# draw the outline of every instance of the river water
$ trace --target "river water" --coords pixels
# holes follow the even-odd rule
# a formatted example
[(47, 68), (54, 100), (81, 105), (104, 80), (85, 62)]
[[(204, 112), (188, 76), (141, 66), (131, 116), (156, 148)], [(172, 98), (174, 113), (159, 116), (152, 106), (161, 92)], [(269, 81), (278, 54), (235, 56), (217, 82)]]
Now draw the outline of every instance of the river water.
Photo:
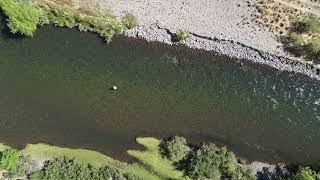
[[(49, 27), (42, 27), (33, 38), (8, 37), (5, 33), (0, 35), (0, 141), (18, 147), (23, 147), (25, 143), (34, 143), (41, 142), (61, 146), (94, 149), (120, 159), (127, 159), (125, 150), (136, 147), (134, 139), (138, 136), (146, 136), (167, 137), (171, 135), (182, 135), (192, 142), (211, 141), (227, 146), (243, 157), (260, 160), (317, 163), (320, 159), (320, 83), (301, 75), (278, 71), (248, 63), (241, 66), (233, 60), (223, 56), (216, 56), (211, 53), (193, 50), (176, 46), (172, 47), (155, 43), (149, 43), (139, 40), (116, 38), (111, 44), (106, 44), (94, 34)], [(109, 90), (114, 84), (118, 87), (117, 91)]]

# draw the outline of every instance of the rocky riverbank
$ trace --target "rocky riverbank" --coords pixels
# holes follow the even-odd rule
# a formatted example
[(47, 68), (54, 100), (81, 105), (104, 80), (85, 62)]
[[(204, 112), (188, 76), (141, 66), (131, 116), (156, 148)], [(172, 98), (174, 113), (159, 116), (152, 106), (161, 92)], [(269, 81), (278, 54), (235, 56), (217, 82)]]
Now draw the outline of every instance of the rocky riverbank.
[(191, 48), (202, 49), (215, 52), (237, 58), (249, 60), (254, 62), (271, 66), (277, 69), (301, 73), (313, 78), (320, 80), (320, 66), (295, 58), (284, 52), (282, 45), (273, 34), (254, 21), (252, 14), (257, 13), (254, 5), (254, 0), (250, 2), (242, 0), (237, 1), (227, 0), (219, 0), (215, 1), (201, 0), (197, 1), (189, 0), (170, 0), (164, 1), (154, 0), (150, 1), (146, 0), (99, 0), (100, 6), (111, 9), (116, 17), (121, 18), (125, 12), (132, 12), (138, 19), (139, 25), (133, 29), (125, 31), (125, 35), (131, 37), (137, 37), (145, 39), (148, 41), (157, 41), (169, 44), (175, 44), (172, 40), (174, 34), (179, 30), (183, 30), (189, 33), (189, 38), (181, 43)]

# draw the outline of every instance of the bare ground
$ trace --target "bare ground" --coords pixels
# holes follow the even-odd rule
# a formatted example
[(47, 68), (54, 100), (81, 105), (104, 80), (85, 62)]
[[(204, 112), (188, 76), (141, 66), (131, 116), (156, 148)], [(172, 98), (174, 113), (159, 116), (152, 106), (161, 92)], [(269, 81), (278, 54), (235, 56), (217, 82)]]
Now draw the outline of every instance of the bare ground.
[[(268, 65), (280, 70), (292, 71), (302, 73), (314, 78), (320, 79), (320, 66), (313, 65), (290, 55), (283, 50), (282, 44), (278, 39), (280, 33), (285, 34), (291, 21), (297, 17), (301, 17), (307, 12), (301, 12), (301, 8), (287, 6), (292, 1), (299, 1), (296, 0), (207, 0), (100, 0), (32, 0), (40, 4), (46, 4), (54, 7), (60, 9), (68, 8), (84, 16), (95, 14), (99, 20), (112, 14), (118, 19), (121, 19), (126, 12), (131, 12), (138, 18), (138, 26), (123, 33), (130, 37), (137, 37), (145, 39), (148, 41), (157, 41), (169, 44), (173, 44), (172, 38), (177, 30), (183, 30), (189, 33), (189, 39), (180, 43), (192, 48), (203, 49), (241, 59), (246, 59), (255, 62)], [(271, 21), (264, 24), (259, 21), (266, 16), (260, 16), (264, 13), (259, 11), (259, 1), (263, 11), (265, 6), (270, 8), (265, 12), (269, 12)], [(309, 2), (307, 10), (311, 11), (310, 6), (317, 8), (318, 0), (305, 1)], [(271, 27), (268, 28), (264, 25), (269, 23)]]

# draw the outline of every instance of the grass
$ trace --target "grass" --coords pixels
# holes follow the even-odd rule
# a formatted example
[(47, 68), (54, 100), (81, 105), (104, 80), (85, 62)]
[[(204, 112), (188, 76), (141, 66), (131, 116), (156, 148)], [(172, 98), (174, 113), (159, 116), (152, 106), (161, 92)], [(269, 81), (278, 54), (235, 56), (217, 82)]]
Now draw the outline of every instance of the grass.
[(161, 141), (154, 138), (144, 137), (146, 138), (138, 138), (136, 139), (137, 143), (138, 143), (142, 145), (147, 149), (144, 151), (135, 150), (131, 150), (127, 151), (129, 155), (130, 155), (135, 158), (148, 170), (159, 176), (162, 179), (187, 179), (184, 175), (182, 171), (177, 170), (174, 166), (172, 161), (163, 158), (159, 152), (159, 145)]
[(151, 172), (142, 165), (138, 163), (133, 163), (135, 164), (132, 164), (126, 167), (123, 172), (125, 173), (132, 174), (144, 180), (160, 180), (162, 179), (158, 176)]
[(14, 34), (19, 33), (26, 36), (33, 36), (34, 33), (37, 28), (37, 27), (40, 22), (40, 18), (41, 12), (39, 8), (30, 2), (29, 1), (1, 0), (0, 3), (0, 8), (5, 15), (6, 17), (7, 25), (12, 33)]
[(113, 159), (101, 153), (91, 150), (79, 149), (59, 148), (61, 147), (52, 146), (44, 144), (28, 144), (22, 151), (23, 155), (28, 156), (33, 159), (38, 160), (48, 160), (52, 159), (56, 157), (61, 157), (65, 156), (70, 158), (74, 158), (80, 161), (81, 162), (88, 163), (92, 165), (97, 167), (101, 167), (105, 165), (115, 164), (116, 165), (125, 165), (125, 163), (121, 163), (121, 162)]
[(31, 1), (19, 0), (0, 0), (0, 8), (7, 17), (7, 25), (10, 29), (12, 33), (18, 33), (31, 37), (39, 25), (51, 23), (63, 27), (78, 27), (79, 30), (84, 31), (90, 31), (98, 34), (108, 42), (110, 42), (113, 36), (120, 33), (126, 29), (131, 29), (137, 25), (137, 18), (132, 14), (127, 12), (121, 22), (108, 10), (97, 7), (93, 8), (82, 6), (84, 2), (79, 2), (82, 8), (77, 8), (71, 1), (65, 0), (35, 0)]
[[(116, 160), (101, 153), (92, 150), (78, 149), (63, 148), (44, 144), (28, 144), (22, 151), (23, 155), (31, 158), (35, 160), (48, 160), (52, 159), (56, 157), (63, 157), (63, 156), (71, 158), (75, 158), (77, 161), (90, 164), (96, 167), (102, 167), (106, 165), (115, 165), (119, 167), (124, 167), (120, 168), (123, 173), (132, 174), (142, 179), (149, 180), (160, 180), (160, 177), (152, 173), (141, 164), (135, 163), (128, 165), (125, 163)], [(4, 145), (3, 148), (8, 147)], [(1, 150), (1, 145), (0, 148)]]
[(102, 37), (108, 42), (110, 42), (113, 36), (123, 31), (124, 29), (122, 23), (118, 21), (115, 17), (107, 13), (103, 14), (96, 13), (90, 12), (84, 12), (76, 11), (70, 7), (66, 7), (54, 6), (52, 5), (48, 7), (46, 6), (41, 7), (46, 10), (49, 18), (50, 22), (57, 25), (61, 27), (70, 27), (68, 28), (77, 27), (81, 31), (89, 31), (97, 33)]
[[(148, 170), (143, 164), (136, 163), (130, 164), (124, 163), (107, 156), (103, 154), (92, 150), (78, 149), (63, 148), (40, 143), (38, 144), (28, 144), (21, 152), (25, 157), (29, 157), (34, 160), (52, 160), (53, 158), (62, 157), (64, 156), (69, 158), (73, 158), (80, 162), (93, 165), (95, 167), (102, 167), (106, 165), (111, 165), (119, 167), (121, 171), (125, 174), (129, 174), (134, 175), (139, 178), (145, 180), (160, 180), (163, 179)], [(12, 147), (0, 143), (0, 151), (4, 151), (6, 149)]]
[(304, 44), (304, 40), (301, 34), (299, 34), (295, 32), (294, 32), (292, 33), (291, 33), (289, 38), (291, 39), (291, 43), (290, 46), (296, 48), (302, 47)]
[(183, 41), (189, 38), (189, 34), (185, 31), (180, 30), (178, 31), (177, 32), (175, 37), (177, 42)]
[(302, 30), (305, 32), (311, 33), (315, 33), (320, 32), (320, 18), (314, 16), (310, 16), (310, 17), (304, 20), (302, 24)]
[(311, 41), (309, 45), (309, 50), (312, 54), (317, 55), (319, 54), (320, 56), (320, 37), (316, 38), (315, 38), (312, 40)]
[[(116, 166), (119, 167), (121, 172), (125, 174), (133, 175), (139, 179), (148, 180), (175, 179), (189, 179), (184, 176), (183, 172), (176, 169), (172, 161), (163, 158), (159, 152), (159, 145), (161, 141), (154, 138), (137, 138), (137, 143), (142, 145), (147, 149), (143, 151), (137, 150), (129, 150), (128, 154), (137, 159), (139, 161), (136, 163), (128, 164), (114, 159), (103, 154), (92, 150), (78, 149), (63, 148), (40, 143), (38, 144), (28, 144), (21, 152), (24, 157), (29, 157), (33, 160), (51, 160), (58, 157), (64, 157), (73, 158), (79, 162), (90, 164), (95, 167), (102, 167), (108, 165)], [(0, 143), (0, 151), (4, 150), (10, 147)]]
[(125, 15), (122, 20), (122, 25), (128, 29), (131, 29), (135, 27), (135, 25), (136, 27), (138, 23), (137, 19), (132, 13), (126, 12)]
[(77, 2), (80, 8), (76, 8), (74, 4), (70, 3), (65, 3), (65, 0), (33, 0), (37, 4), (48, 11), (50, 15), (50, 21), (60, 26), (74, 27), (78, 27), (79, 31), (89, 31), (97, 33), (102, 37), (108, 42), (110, 42), (113, 36), (120, 33), (127, 28), (130, 29), (137, 25), (137, 18), (133, 14), (126, 12), (124, 18), (120, 21), (113, 15), (110, 10), (106, 9), (100, 9), (99, 6), (95, 7), (91, 7), (94, 2), (88, 1), (89, 2), (81, 1)]

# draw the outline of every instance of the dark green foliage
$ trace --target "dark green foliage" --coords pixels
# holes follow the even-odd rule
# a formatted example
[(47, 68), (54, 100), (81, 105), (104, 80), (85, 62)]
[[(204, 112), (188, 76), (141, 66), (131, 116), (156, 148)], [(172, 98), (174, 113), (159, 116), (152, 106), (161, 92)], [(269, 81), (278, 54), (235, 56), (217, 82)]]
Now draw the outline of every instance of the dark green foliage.
[(2, 10), (7, 17), (7, 25), (12, 33), (19, 33), (23, 35), (30, 36), (32, 36), (36, 29), (40, 21), (40, 12), (39, 8), (35, 7), (32, 3), (26, 0), (1, 0), (0, 2), (0, 6)]
[(179, 42), (187, 39), (188, 37), (189, 39), (189, 34), (185, 31), (180, 30), (176, 33), (175, 37), (177, 42)]
[(124, 178), (127, 180), (143, 180), (143, 179), (133, 174), (124, 174)]
[(40, 180), (46, 179), (47, 180), (55, 180), (62, 179), (75, 180), (73, 179), (80, 180), (92, 180), (109, 179), (111, 178), (116, 179), (120, 179), (122, 176), (118, 169), (114, 167), (110, 167), (108, 166), (100, 168), (96, 168), (90, 165), (81, 163), (69, 158), (64, 157), (62, 158), (57, 158), (53, 160), (49, 161), (46, 162), (45, 166), (42, 170), (31, 175), (31, 179)]
[(160, 151), (163, 156), (175, 162), (177, 162), (181, 160), (187, 155), (190, 150), (190, 149), (187, 145), (186, 139), (182, 137), (175, 136), (167, 140), (162, 141), (160, 145)]
[(131, 29), (135, 27), (136, 25), (137, 27), (138, 22), (137, 18), (131, 13), (129, 13), (127, 12), (123, 18), (122, 21), (123, 26), (127, 28), (127, 29)]
[(237, 164), (235, 156), (232, 152), (228, 151), (225, 147), (220, 148), (213, 144), (203, 145), (201, 148), (191, 155), (185, 171), (187, 175), (193, 178), (204, 178), (219, 179), (220, 176), (224, 178), (235, 179), (247, 179), (245, 180), (253, 179), (250, 174), (250, 171), (241, 166)]
[(313, 170), (308, 167), (299, 167), (298, 171), (289, 178), (289, 180), (319, 180), (320, 178), (320, 174)]
[(238, 166), (235, 172), (232, 173), (231, 179), (234, 180), (253, 180), (254, 178), (252, 176), (251, 170), (248, 168), (244, 166)]

